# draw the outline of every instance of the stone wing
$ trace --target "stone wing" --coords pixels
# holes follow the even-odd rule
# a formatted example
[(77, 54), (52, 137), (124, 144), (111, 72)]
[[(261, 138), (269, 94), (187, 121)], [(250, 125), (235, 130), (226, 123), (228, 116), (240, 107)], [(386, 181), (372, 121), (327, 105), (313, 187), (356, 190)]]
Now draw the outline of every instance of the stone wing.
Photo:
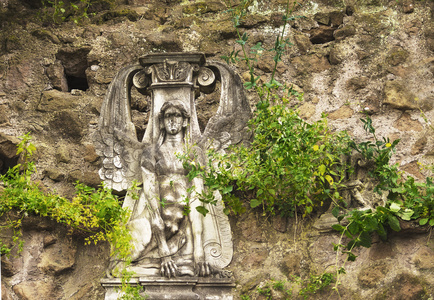
[(97, 154), (100, 155), (103, 161), (102, 166), (99, 172), (100, 177), (108, 187), (112, 188), (118, 191), (122, 191), (129, 188), (133, 180), (140, 180), (140, 160), (143, 149), (143, 144), (137, 141), (136, 131), (131, 119), (130, 98), (130, 92), (132, 85), (132, 79), (135, 74), (143, 69), (139, 64), (122, 68), (115, 77), (110, 85), (102, 106), (98, 127), (93, 137), (96, 147)]
[(252, 115), (249, 103), (244, 94), (244, 88), (240, 77), (226, 64), (212, 61), (207, 64), (207, 67), (213, 70), (221, 82), (221, 95), (217, 112), (209, 121), (205, 129), (199, 144), (205, 150), (211, 148), (215, 149), (216, 151), (223, 150), (229, 146), (244, 142), (248, 143), (251, 135), (247, 127), (247, 123)]

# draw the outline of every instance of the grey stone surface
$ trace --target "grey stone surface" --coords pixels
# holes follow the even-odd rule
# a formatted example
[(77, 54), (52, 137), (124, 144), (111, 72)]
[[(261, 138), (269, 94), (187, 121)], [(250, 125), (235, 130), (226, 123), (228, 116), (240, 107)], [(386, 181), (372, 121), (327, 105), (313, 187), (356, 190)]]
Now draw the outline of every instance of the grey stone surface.
[[(141, 285), (144, 291), (140, 294), (147, 299), (152, 300), (161, 300), (165, 299), (172, 300), (191, 300), (195, 299), (200, 300), (233, 300), (232, 290), (235, 286), (231, 279), (223, 278), (212, 278), (190, 277), (188, 278), (178, 278), (169, 280), (165, 278), (155, 278), (151, 279), (145, 278), (139, 278), (130, 282), (132, 286)], [(116, 300), (123, 295), (119, 292), (119, 288), (122, 282), (118, 279), (102, 279), (101, 284), (107, 290), (105, 300)]]

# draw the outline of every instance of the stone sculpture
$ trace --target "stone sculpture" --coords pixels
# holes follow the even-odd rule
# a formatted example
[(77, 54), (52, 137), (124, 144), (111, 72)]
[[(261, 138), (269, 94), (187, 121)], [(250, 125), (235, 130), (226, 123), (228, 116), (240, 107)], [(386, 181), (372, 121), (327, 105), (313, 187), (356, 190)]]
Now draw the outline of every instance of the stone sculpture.
[[(132, 259), (133, 263), (129, 267), (137, 276), (170, 278), (182, 276), (204, 277), (217, 274), (218, 278), (228, 276), (228, 272), (221, 271), (231, 262), (233, 252), (231, 232), (227, 216), (223, 212), (220, 194), (213, 195), (218, 201), (216, 206), (205, 204), (198, 200), (198, 196), (205, 188), (201, 179), (195, 178), (191, 183), (186, 176), (187, 172), (174, 154), (184, 152), (188, 142), (202, 164), (205, 151), (212, 146), (220, 150), (229, 145), (242, 142), (244, 130), (251, 113), (243, 92), (240, 78), (226, 65), (218, 62), (206, 63), (204, 53), (168, 53), (164, 54), (150, 54), (140, 59), (140, 64), (124, 67), (116, 76), (110, 85), (102, 107), (98, 130), (94, 136), (97, 152), (103, 159), (100, 176), (106, 185), (118, 191), (125, 191), (135, 182), (141, 183), (138, 198), (128, 192), (122, 205), (132, 211), (128, 226), (134, 239)], [(131, 118), (130, 95), (133, 84), (139, 92), (151, 94), (151, 106), (149, 121), (142, 141), (138, 141), (135, 128)], [(210, 119), (204, 132), (200, 130), (196, 113), (195, 96), (199, 91), (211, 93), (216, 81), (221, 81), (220, 102), (216, 115)], [(115, 259), (111, 263), (109, 274), (117, 267), (122, 267), (122, 262)], [(209, 213), (204, 216), (195, 209), (204, 204)]]

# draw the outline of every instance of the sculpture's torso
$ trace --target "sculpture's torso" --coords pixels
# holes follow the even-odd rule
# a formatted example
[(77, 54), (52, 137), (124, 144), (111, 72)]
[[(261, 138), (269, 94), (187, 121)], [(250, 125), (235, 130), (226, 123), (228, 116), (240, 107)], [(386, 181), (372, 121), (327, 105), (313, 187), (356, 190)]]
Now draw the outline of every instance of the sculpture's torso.
[(155, 164), (155, 170), (159, 187), (161, 205), (164, 206), (161, 215), (166, 227), (166, 234), (175, 234), (179, 229), (181, 221), (185, 218), (185, 207), (188, 203), (187, 196), (187, 190), (190, 185), (186, 176), (186, 171), (183, 167), (181, 161), (177, 158), (175, 153), (179, 153), (182, 152), (183, 144), (181, 143), (173, 145), (170, 143), (165, 143), (156, 151)]

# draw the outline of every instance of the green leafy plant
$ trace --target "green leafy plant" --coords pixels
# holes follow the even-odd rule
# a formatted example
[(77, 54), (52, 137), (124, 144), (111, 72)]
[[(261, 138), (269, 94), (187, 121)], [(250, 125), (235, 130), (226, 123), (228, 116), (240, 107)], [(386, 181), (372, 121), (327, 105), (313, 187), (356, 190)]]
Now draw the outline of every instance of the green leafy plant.
[(319, 275), (312, 275), (307, 279), (300, 282), (302, 286), (302, 287), (299, 292), (299, 295), (303, 296), (304, 299), (306, 299), (321, 291), (322, 291), (332, 284), (335, 280), (335, 274), (333, 273), (325, 272)]
[(378, 183), (374, 189), (380, 196), (384, 191), (388, 191), (386, 207), (388, 211), (400, 218), (407, 221), (415, 219), (419, 219), (419, 224), (424, 225), (427, 223), (434, 227), (434, 213), (433, 206), (434, 186), (432, 177), (427, 177), (424, 182), (416, 182), (414, 178), (410, 176), (404, 177), (398, 168), (398, 164), (390, 165), (389, 161), (394, 152), (399, 140), (396, 140), (391, 143), (388, 139), (379, 140), (375, 134), (375, 129), (372, 125), (372, 121), (368, 115), (365, 119), (361, 119), (364, 124), (365, 130), (373, 136), (374, 142), (364, 142), (357, 144), (352, 141), (351, 147), (362, 154), (365, 159), (374, 159), (375, 165), (373, 169), (368, 174), (376, 179)]
[[(31, 142), (31, 135), (27, 134), (21, 137), (21, 141), (18, 145), (17, 154), (20, 154), (21, 162), (8, 170), (6, 174), (0, 176), (0, 181), (4, 186), (0, 193), (0, 214), (6, 221), (6, 227), (13, 229), (12, 243), (5, 243), (0, 240), (1, 254), (9, 255), (13, 249), (17, 247), (17, 253), (21, 252), (23, 243), (20, 239), (21, 235), (20, 225), (25, 217), (31, 214), (52, 219), (68, 228), (70, 232), (79, 233), (84, 236), (86, 244), (108, 241), (112, 246), (112, 254), (128, 262), (131, 254), (131, 235), (125, 225), (130, 215), (129, 211), (122, 209), (118, 197), (112, 194), (110, 189), (103, 187), (96, 189), (86, 186), (77, 182), (75, 186), (76, 192), (72, 200), (60, 196), (55, 194), (42, 191), (38, 184), (31, 179), (35, 169), (35, 165), (31, 158), (36, 148)], [(122, 283), (122, 292), (128, 297), (138, 295), (141, 286), (133, 287), (129, 283), (132, 274), (122, 270), (126, 276)], [(10, 218), (8, 212), (16, 211), (17, 217)], [(124, 298), (128, 299), (138, 299), (140, 298)]]
[[(288, 40), (284, 39), (287, 22), (296, 18), (291, 15), (298, 2), (287, 2), (283, 28), (276, 38), (275, 46), (267, 51), (274, 53), (274, 66), (270, 80), (262, 85), (258, 83), (258, 78), (255, 74), (254, 63), (264, 50), (259, 43), (248, 50), (248, 33), (241, 33), (240, 24), (247, 15), (248, 1), (244, 0), (234, 8), (229, 0), (227, 5), (239, 38), (236, 42), (242, 49), (222, 58), (229, 62), (245, 61), (252, 81), (244, 83), (246, 89), (254, 88), (260, 97), (253, 117), (248, 124), (254, 135), (253, 141), (249, 147), (237, 146), (230, 148), (227, 154), (210, 152), (207, 166), (202, 166), (194, 160), (194, 156), (189, 153), (180, 158), (184, 161), (184, 167), (190, 171), (189, 178), (201, 177), (209, 190), (199, 199), (206, 203), (215, 203), (212, 192), (217, 189), (222, 196), (227, 212), (242, 213), (245, 209), (243, 203), (248, 202), (251, 208), (262, 207), (264, 213), (278, 213), (286, 216), (301, 212), (305, 215), (311, 213), (314, 209), (332, 201), (340, 201), (339, 189), (346, 175), (348, 166), (341, 161), (341, 156), (349, 154), (349, 136), (344, 132), (333, 133), (328, 127), (325, 115), (319, 122), (309, 123), (300, 118), (297, 111), (289, 105), (294, 101), (301, 101), (303, 96), (290, 86), (283, 85), (275, 80), (277, 64), (281, 59), (286, 47), (292, 46)], [(207, 213), (206, 208), (199, 207), (203, 215)], [(280, 97), (277, 90), (285, 91)]]
[[(372, 240), (372, 234), (376, 232), (383, 241), (387, 239), (388, 227), (396, 232), (401, 230), (399, 218), (405, 221), (419, 220), (419, 224), (434, 226), (434, 186), (432, 178), (427, 177), (425, 182), (417, 182), (409, 175), (406, 179), (398, 169), (398, 164), (390, 165), (390, 159), (394, 152), (399, 140), (391, 142), (387, 139), (379, 140), (375, 134), (375, 129), (372, 124), (372, 119), (368, 116), (362, 120), (365, 130), (373, 136), (373, 142), (368, 141), (357, 144), (353, 141), (349, 145), (361, 154), (365, 159), (374, 160), (375, 164), (368, 174), (378, 182), (374, 189), (380, 195), (387, 191), (387, 200), (384, 206), (380, 205), (373, 209), (362, 210), (354, 209), (348, 212), (343, 207), (335, 206), (331, 212), (339, 222), (346, 222), (346, 224), (336, 224), (331, 227), (342, 234), (340, 240), (333, 248), (337, 251), (336, 264), (336, 273), (337, 279), (335, 289), (337, 289), (339, 274), (345, 274), (344, 265), (338, 267), (339, 251), (347, 256), (347, 261), (354, 261), (356, 257), (352, 250), (358, 247), (370, 248)], [(341, 243), (346, 238), (346, 244)], [(346, 212), (341, 214), (342, 209)]]
[[(81, 23), (82, 21), (90, 17), (89, 9), (92, 5), (96, 3), (101, 2), (101, 0), (41, 0), (43, 5), (43, 9), (40, 15), (41, 18), (46, 21), (51, 21), (56, 24), (60, 24), (68, 20), (70, 20), (77, 24)], [(115, 3), (115, 0), (104, 0), (112, 5)]]
[(248, 300), (252, 298), (255, 299), (255, 296), (258, 295), (264, 296), (266, 300), (279, 299), (290, 299), (292, 295), (292, 290), (287, 288), (289, 282), (285, 280), (277, 280), (271, 279), (266, 281), (256, 288), (256, 290), (251, 292), (250, 295), (241, 295), (241, 299)]
[[(333, 133), (328, 129), (326, 119), (310, 124), (302, 120), (295, 111), (288, 109), (283, 103), (272, 106), (260, 101), (255, 115), (249, 124), (254, 134), (254, 139), (249, 148), (241, 146), (231, 148), (227, 154), (210, 153), (208, 167), (199, 166), (196, 162), (193, 167), (186, 162), (186, 166), (190, 169), (190, 179), (200, 175), (210, 190), (219, 190), (228, 210), (238, 213), (243, 211), (242, 201), (247, 201), (252, 208), (261, 206), (264, 212), (275, 213), (275, 209), (280, 215), (292, 215), (299, 210), (305, 215), (311, 213), (315, 207), (323, 206), (325, 202), (338, 201), (340, 196), (337, 188), (342, 185), (348, 166), (342, 163), (341, 156), (349, 153), (348, 143), (349, 137), (344, 133)], [(212, 193), (208, 192), (201, 200), (207, 203), (213, 203)]]
[(275, 80), (277, 65), (281, 60), (286, 48), (292, 46), (288, 38), (285, 38), (286, 31), (289, 21), (295, 20), (297, 18), (301, 18), (304, 16), (293, 16), (292, 13), (298, 4), (296, 0), (292, 2), (288, 0), (286, 4), (285, 13), (282, 17), (284, 23), (283, 27), (278, 35), (272, 48), (267, 50), (274, 53), (273, 59), (274, 63), (272, 74), (268, 82), (261, 85), (258, 84), (260, 77), (255, 74), (254, 63), (257, 62), (258, 58), (265, 50), (260, 42), (250, 47), (250, 51), (248, 51), (248, 35), (246, 32), (242, 33), (240, 29), (244, 18), (248, 17), (248, 9), (252, 2), (249, 0), (243, 0), (234, 8), (232, 1), (228, 0), (226, 3), (228, 13), (230, 13), (232, 22), (237, 34), (238, 40), (235, 42), (241, 46), (241, 50), (233, 51), (227, 56), (220, 57), (228, 63), (234, 63), (241, 60), (245, 62), (249, 70), (250, 77), (250, 81), (244, 83), (244, 87), (248, 89), (255, 89), (260, 97), (261, 98), (265, 97), (268, 102), (273, 95), (274, 97), (272, 90), (280, 89), (284, 91), (293, 92), (290, 86), (283, 85)]

